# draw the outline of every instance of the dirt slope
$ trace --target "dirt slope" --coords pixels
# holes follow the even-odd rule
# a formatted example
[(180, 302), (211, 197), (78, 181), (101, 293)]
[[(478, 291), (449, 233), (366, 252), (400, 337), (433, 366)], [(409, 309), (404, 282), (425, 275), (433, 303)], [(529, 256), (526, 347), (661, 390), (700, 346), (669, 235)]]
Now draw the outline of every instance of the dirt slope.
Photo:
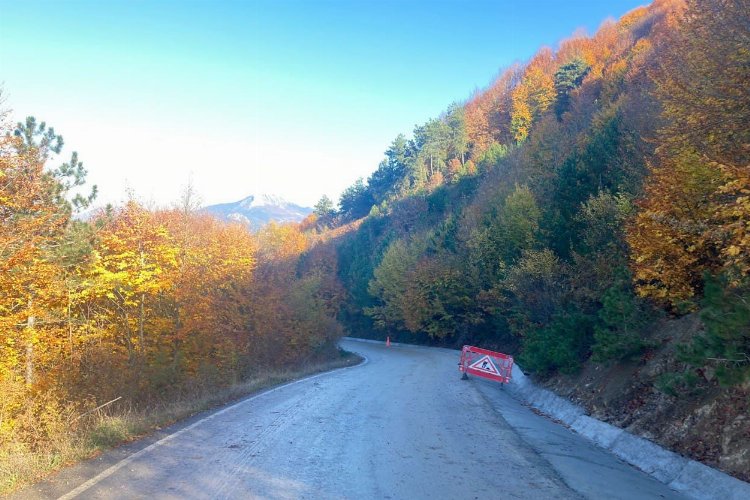
[(574, 376), (557, 376), (539, 383), (584, 407), (592, 416), (654, 441), (665, 447), (711, 466), (716, 467), (745, 481), (750, 481), (750, 385), (731, 389), (719, 388), (710, 370), (697, 370), (701, 382), (690, 390), (672, 396), (657, 389), (659, 377), (664, 373), (683, 370), (684, 366), (676, 361), (676, 346), (701, 330), (703, 326), (696, 314), (678, 319), (664, 319), (654, 325), (653, 339), (658, 346), (638, 359), (608, 367), (589, 361), (581, 372)]

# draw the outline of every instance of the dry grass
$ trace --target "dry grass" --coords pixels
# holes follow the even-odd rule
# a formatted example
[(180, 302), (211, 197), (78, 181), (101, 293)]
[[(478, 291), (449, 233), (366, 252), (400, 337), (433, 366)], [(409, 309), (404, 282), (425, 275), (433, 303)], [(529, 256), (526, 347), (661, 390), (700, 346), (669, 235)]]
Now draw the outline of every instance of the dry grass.
[(56, 435), (42, 446), (33, 448), (21, 442), (4, 444), (0, 450), (0, 495), (6, 495), (25, 486), (39, 481), (61, 468), (95, 456), (103, 451), (146, 436), (157, 430), (198, 413), (277, 385), (309, 375), (359, 363), (359, 357), (350, 353), (344, 353), (340, 358), (322, 363), (311, 364), (298, 371), (283, 370), (268, 372), (239, 384), (219, 390), (207, 390), (188, 398), (163, 402), (146, 410), (135, 410), (120, 402), (86, 416), (76, 429)]

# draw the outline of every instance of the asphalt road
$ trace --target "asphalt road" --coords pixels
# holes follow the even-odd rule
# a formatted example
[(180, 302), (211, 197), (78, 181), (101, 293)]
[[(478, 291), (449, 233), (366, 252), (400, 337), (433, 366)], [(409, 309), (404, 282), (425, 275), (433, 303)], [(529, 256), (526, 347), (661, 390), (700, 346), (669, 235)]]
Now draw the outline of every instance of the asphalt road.
[(172, 429), (137, 448), (116, 451), (95, 463), (84, 464), (66, 471), (46, 483), (22, 492), (22, 497), (101, 498), (256, 498), (372, 499), (619, 498), (682, 498), (679, 494), (566, 429), (520, 404), (497, 384), (474, 378), (463, 382), (457, 369), (458, 351), (407, 346), (392, 346), (344, 340), (343, 347), (367, 357), (364, 364), (311, 377), (252, 397)]

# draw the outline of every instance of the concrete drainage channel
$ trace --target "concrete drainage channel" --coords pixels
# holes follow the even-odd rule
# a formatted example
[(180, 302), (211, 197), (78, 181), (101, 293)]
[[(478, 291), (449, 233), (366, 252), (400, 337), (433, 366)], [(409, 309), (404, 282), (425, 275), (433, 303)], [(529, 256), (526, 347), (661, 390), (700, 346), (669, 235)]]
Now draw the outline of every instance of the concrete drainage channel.
[[(514, 364), (512, 382), (505, 387), (513, 396), (552, 418), (558, 420), (582, 436), (626, 462), (640, 469), (671, 488), (687, 496), (698, 499), (730, 499), (743, 500), (750, 499), (750, 484), (742, 481), (710, 467), (670, 451), (648, 440), (632, 434), (620, 428), (586, 415), (582, 408), (548, 390), (538, 387)], [(380, 341), (351, 338), (357, 341), (384, 344)], [(455, 350), (457, 359), (460, 352)], [(402, 345), (393, 342), (393, 346)]]
[(710, 467), (670, 451), (648, 440), (632, 434), (620, 428), (586, 415), (582, 408), (548, 390), (535, 386), (516, 364), (513, 368), (513, 381), (506, 387), (515, 397), (524, 401), (540, 411), (562, 422), (578, 433), (621, 459), (642, 470), (673, 489), (693, 498), (700, 499), (733, 499), (742, 500), (750, 498), (750, 484), (742, 481)]

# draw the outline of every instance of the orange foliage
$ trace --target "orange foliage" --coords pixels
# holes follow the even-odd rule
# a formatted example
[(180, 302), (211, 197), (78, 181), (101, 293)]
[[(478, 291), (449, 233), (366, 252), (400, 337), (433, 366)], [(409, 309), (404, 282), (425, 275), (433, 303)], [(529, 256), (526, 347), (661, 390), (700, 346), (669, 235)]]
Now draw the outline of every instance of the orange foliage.
[(708, 0), (704, 2), (689, 1), (686, 10), (680, 9), (681, 3), (663, 1), (657, 6), (666, 12), (666, 22), (676, 26), (658, 39), (661, 65), (653, 74), (658, 96), (663, 107), (664, 124), (659, 134), (660, 143), (639, 214), (629, 232), (636, 283), (641, 293), (674, 304), (694, 296), (702, 287), (704, 273), (726, 272), (736, 283), (750, 275), (750, 174), (750, 133), (746, 125), (750, 119), (750, 101), (746, 85), (750, 77), (750, 34), (747, 29), (750, 15), (744, 2), (735, 0)]
[(503, 144), (511, 143), (510, 128), (511, 93), (519, 78), (519, 70), (516, 66), (507, 70), (485, 91), (477, 94), (466, 104), (465, 111), (466, 128), (470, 144), (472, 144), (472, 154), (476, 157), (489, 148), (494, 141)]
[[(67, 207), (55, 198), (57, 180), (44, 172), (45, 154), (2, 131), (0, 137), (0, 320), (0, 382), (5, 398), (0, 407), (0, 441), (25, 439), (21, 428), (40, 429), (48, 422), (63, 422), (59, 404), (88, 406), (122, 395), (132, 406), (200, 384), (215, 386), (235, 382), (264, 367), (328, 354), (340, 332), (334, 319), (342, 293), (335, 278), (336, 258), (319, 254), (320, 268), (300, 276), (296, 270), (300, 257), (310, 246), (299, 226), (270, 224), (255, 237), (242, 225), (223, 222), (190, 209), (148, 210), (133, 200), (119, 208), (99, 213), (90, 223), (70, 223)], [(44, 433), (34, 431), (28, 439), (38, 439)]]
[(308, 244), (306, 237), (298, 225), (292, 224), (279, 224), (272, 221), (262, 229), (258, 234), (262, 249), (262, 254), (265, 259), (271, 261), (281, 261), (288, 260), (301, 254), (306, 248)]
[[(575, 36), (565, 40), (561, 43), (556, 55), (556, 60), (560, 66), (577, 58), (582, 60), (590, 66), (594, 65), (597, 61), (596, 52), (597, 48), (593, 39), (585, 36)], [(604, 32), (604, 25), (597, 34)], [(601, 42), (600, 38), (597, 42)]]
[(0, 376), (26, 381), (30, 385), (36, 380), (37, 365), (50, 363), (44, 351), (53, 350), (59, 343), (59, 329), (55, 328), (55, 317), (49, 312), (61, 299), (61, 287), (58, 278), (60, 270), (50, 257), (52, 247), (61, 235), (68, 220), (68, 213), (61, 213), (52, 196), (52, 180), (44, 172), (43, 152), (35, 148), (23, 148), (19, 139), (10, 136), (0, 127), (0, 218), (3, 222), (0, 226), (0, 347)]
[[(612, 87), (622, 82), (626, 75), (632, 79), (641, 78), (647, 60), (651, 60), (651, 43), (649, 39), (653, 25), (658, 22), (663, 24), (662, 18), (671, 18), (680, 10), (684, 0), (659, 0), (649, 7), (639, 7), (627, 13), (617, 22), (605, 21), (591, 38), (579, 33), (562, 41), (556, 53), (548, 48), (543, 48), (523, 67), (513, 67), (503, 72), (497, 80), (484, 91), (476, 93), (465, 105), (466, 128), (472, 149), (472, 154), (475, 159), (494, 143), (509, 144), (513, 142), (523, 142), (528, 136), (532, 128), (549, 109), (555, 100), (554, 75), (558, 67), (580, 57), (590, 68), (583, 83), (599, 81), (609, 86), (604, 92), (612, 94), (616, 90)], [(670, 27), (660, 26), (662, 32)], [(635, 43), (636, 50), (631, 52)]]
[(62, 300), (62, 287), (59, 278), (61, 270), (51, 257), (54, 245), (61, 236), (68, 219), (68, 214), (60, 210), (52, 195), (53, 180), (44, 173), (44, 153), (36, 148), (25, 148), (19, 139), (10, 136), (8, 126), (0, 123), (0, 246), (0, 383), (5, 391), (0, 409), (0, 444), (15, 431), (16, 421), (12, 417), (25, 409), (26, 399), (34, 384), (40, 387), (47, 384), (42, 375), (44, 369), (54, 366), (56, 351), (61, 351), (65, 336), (54, 310)]

